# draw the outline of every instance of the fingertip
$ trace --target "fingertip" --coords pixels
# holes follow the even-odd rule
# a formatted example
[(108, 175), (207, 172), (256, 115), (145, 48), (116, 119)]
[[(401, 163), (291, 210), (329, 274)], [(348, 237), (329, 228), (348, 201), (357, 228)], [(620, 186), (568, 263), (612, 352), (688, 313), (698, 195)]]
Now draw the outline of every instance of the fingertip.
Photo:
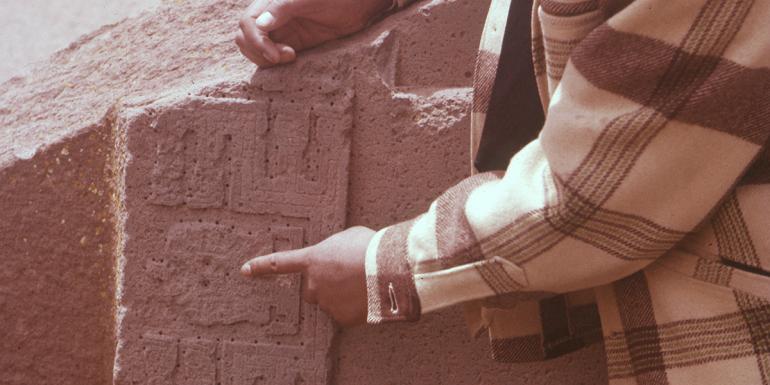
[(240, 273), (245, 276), (250, 276), (251, 274), (251, 267), (249, 263), (245, 263), (240, 269)]
[(281, 44), (277, 44), (277, 47), (280, 53), (280, 59), (282, 63), (293, 62), (296, 58), (296, 51), (291, 47), (287, 45)]

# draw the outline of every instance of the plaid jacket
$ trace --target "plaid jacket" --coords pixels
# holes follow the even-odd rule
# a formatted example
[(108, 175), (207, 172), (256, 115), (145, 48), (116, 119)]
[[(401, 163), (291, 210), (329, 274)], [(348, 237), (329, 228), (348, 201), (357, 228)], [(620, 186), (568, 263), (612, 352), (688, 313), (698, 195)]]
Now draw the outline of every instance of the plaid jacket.
[[(505, 171), (474, 174), (444, 193), (420, 217), (379, 230), (371, 242), (366, 257), (369, 323), (417, 319), (423, 313), (462, 302), (474, 331), (488, 330), (494, 359), (511, 362), (531, 361), (555, 357), (604, 340), (610, 384), (770, 384), (770, 101), (770, 0), (535, 0), (532, 15), (533, 66), (546, 118), (538, 137), (513, 156)], [(512, 0), (492, 0), (476, 68), (472, 130), (474, 139), (491, 120), (489, 105), (496, 103), (495, 80), (506, 70), (503, 43)]]

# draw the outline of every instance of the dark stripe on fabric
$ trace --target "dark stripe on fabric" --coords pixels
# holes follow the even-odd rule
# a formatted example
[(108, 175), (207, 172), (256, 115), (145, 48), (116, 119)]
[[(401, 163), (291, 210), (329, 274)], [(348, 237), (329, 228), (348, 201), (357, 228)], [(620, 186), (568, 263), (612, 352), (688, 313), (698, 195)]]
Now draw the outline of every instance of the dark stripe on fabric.
[[(512, 156), (527, 144), (536, 138), (541, 129), (545, 118), (537, 87), (532, 53), (531, 20), (532, 0), (517, 0), (511, 2), (500, 54), (499, 67), (495, 73), (494, 84), (489, 97), (488, 106), (485, 110), (484, 128), (479, 143), (474, 165), (478, 171), (506, 170)], [(474, 111), (480, 110), (474, 106)]]
[(556, 0), (541, 0), (540, 4), (544, 12), (554, 16), (559, 16), (564, 17), (575, 16), (593, 11), (599, 8), (598, 1), (594, 0), (587, 0), (579, 2), (563, 2)]
[[(758, 268), (759, 262), (753, 242), (748, 233), (748, 229), (742, 216), (737, 195), (733, 192), (723, 204), (713, 218), (712, 223), (717, 241), (719, 255), (728, 260), (733, 260), (739, 263)], [(757, 366), (763, 385), (770, 385), (770, 302), (766, 300), (734, 289), (735, 299), (750, 335), (752, 348), (757, 361)]]
[(535, 76), (538, 77), (546, 73), (545, 50), (543, 38), (541, 35), (532, 39), (532, 45), (533, 67)]
[(473, 265), (489, 288), (497, 295), (499, 295), (510, 291), (512, 290), (506, 290), (506, 285), (494, 272), (490, 270), (486, 264), (479, 264)]
[[(585, 38), (579, 47), (575, 49), (571, 57), (573, 65), (588, 81), (600, 88), (654, 108), (668, 118), (721, 131), (761, 145), (767, 140), (769, 128), (766, 123), (770, 117), (770, 70), (749, 68), (716, 56), (710, 57), (693, 58), (695, 54), (686, 52), (659, 40), (614, 30), (606, 24), (599, 27)], [(669, 64), (677, 55), (683, 60), (711, 62), (713, 70), (687, 98), (679, 109), (672, 109), (651, 103), (657, 92), (661, 92), (661, 87), (656, 85), (666, 72)]]
[[(514, 224), (484, 240), (514, 249), (515, 253), (495, 253), (520, 263), (535, 257), (549, 249), (564, 238), (564, 227), (543, 225), (544, 220), (549, 224), (568, 224), (572, 229), (576, 229), (596, 214), (596, 207), (601, 207), (620, 186), (643, 151), (668, 121), (665, 116), (676, 115), (695, 90), (705, 82), (716, 65), (713, 57), (722, 53), (744, 19), (748, 9), (744, 1), (723, 1), (713, 0), (708, 2), (684, 39), (682, 46), (694, 51), (696, 55), (684, 55), (682, 49), (675, 52), (665, 72), (657, 79), (657, 85), (642, 108), (612, 120), (602, 132), (587, 156), (564, 184), (569, 186), (590, 205), (579, 205), (577, 211), (571, 209), (571, 204), (558, 205), (568, 210), (549, 207), (543, 212), (531, 212), (517, 219)], [(532, 240), (522, 245), (521, 238)], [(727, 38), (715, 34), (728, 34)], [(701, 31), (700, 35), (691, 31)], [(620, 78), (625, 81), (627, 75)]]
[(498, 261), (492, 260), (477, 262), (474, 266), (489, 287), (494, 291), (496, 295), (500, 295), (517, 291), (523, 287), (523, 285), (519, 283), (509, 275)]
[(465, 208), (469, 195), (478, 187), (491, 181), (499, 180), (501, 176), (497, 173), (489, 172), (475, 175), (462, 181), (445, 192), (436, 200), (436, 225), (435, 223), (438, 260), (442, 268), (483, 260), (483, 255), (474, 232), (466, 216)]
[(569, 307), (569, 314), (571, 329), (573, 331), (573, 335), (581, 338), (590, 343), (598, 341), (602, 339), (602, 334), (600, 317), (598, 307), (595, 303), (588, 304)]
[(556, 81), (560, 81), (561, 79), (572, 51), (580, 42), (582, 40), (559, 40), (551, 38), (544, 38), (544, 45), (548, 76)]
[[(631, 377), (640, 372), (678, 367), (684, 367), (730, 359), (750, 356), (754, 354), (749, 331), (744, 323), (742, 314), (738, 312), (701, 319), (691, 319), (653, 326), (626, 330), (623, 334), (605, 337), (605, 350), (607, 354), (609, 378)], [(656, 358), (658, 349), (663, 352), (663, 365)], [(635, 356), (632, 369), (631, 356), (632, 351)]]
[[(592, 206), (589, 202), (578, 195), (571, 189), (567, 188), (561, 180), (544, 172), (544, 185), (546, 189), (546, 196), (556, 197), (545, 209), (531, 212), (532, 216), (542, 216), (545, 222), (558, 231), (564, 236), (569, 235), (600, 249), (620, 259), (649, 259), (657, 257), (669, 249), (684, 236), (685, 232), (673, 230), (657, 224), (645, 218)], [(515, 255), (514, 261), (518, 263), (526, 262), (536, 255), (539, 250), (533, 247), (538, 243), (555, 237), (544, 223), (537, 231), (524, 232), (515, 242), (507, 240), (503, 243), (495, 244), (491, 240), (487, 243), (488, 253), (498, 255)], [(593, 217), (577, 218), (584, 212), (594, 212)], [(508, 227), (517, 226), (516, 221)]]
[[(669, 383), (665, 370), (663, 357), (660, 346), (660, 338), (656, 329), (652, 330), (657, 326), (655, 318), (653, 305), (650, 296), (647, 280), (643, 272), (638, 272), (613, 284), (619, 313), (624, 330), (630, 330), (642, 328), (650, 328), (651, 332), (645, 341), (649, 346), (649, 351), (642, 354), (635, 350), (630, 350), (631, 367), (636, 378), (639, 383), (654, 385), (664, 385)], [(640, 337), (630, 334), (626, 334), (626, 345), (630, 347), (640, 343)], [(640, 362), (645, 362), (644, 366)]]
[(733, 191), (725, 200), (714, 215), (711, 220), (717, 242), (720, 257), (726, 260), (731, 260), (741, 264), (757, 268), (761, 268), (761, 264), (742, 213), (736, 193)]
[(762, 298), (738, 291), (734, 291), (735, 297), (751, 336), (751, 340), (757, 362), (757, 367), (761, 377), (762, 385), (766, 385), (770, 384), (770, 302)]
[(474, 73), (474, 90), (472, 107), (474, 112), (480, 112), (485, 113), (489, 110), (489, 105), (500, 58), (497, 54), (489, 52), (484, 50), (480, 50), (477, 55), (476, 61), (476, 65)]
[(585, 346), (582, 341), (574, 336), (570, 328), (569, 314), (565, 295), (559, 295), (539, 301), (540, 317), (543, 330), (543, 347), (545, 358), (554, 358), (579, 349)]
[(411, 220), (397, 224), (385, 231), (379, 243), (376, 258), (379, 302), (382, 306), (383, 321), (395, 321), (404, 320), (411, 321), (419, 319), (421, 313), (419, 300), (416, 289), (411, 267), (411, 261), (408, 260), (407, 241), (409, 233), (415, 221)]
[[(717, 240), (718, 252), (720, 256), (726, 263), (731, 261), (758, 269), (760, 265), (757, 253), (742, 214), (736, 193), (732, 192), (711, 220)], [(757, 368), (763, 385), (770, 385), (770, 301), (734, 289), (734, 296), (744, 322), (750, 336), (750, 344), (757, 363)]]
[(723, 264), (719, 261), (713, 261), (700, 258), (696, 264), (693, 276), (695, 278), (707, 282), (723, 286), (728, 286), (732, 278), (733, 269)]
[(492, 356), (495, 361), (512, 363), (517, 362), (530, 362), (543, 360), (545, 357), (542, 346), (540, 334), (538, 334), (524, 336), (500, 339), (491, 339), (490, 343)]
[(512, 292), (518, 290), (524, 286), (518, 282), (512, 277), (508, 273), (499, 261), (490, 261), (485, 264), (488, 270), (498, 278), (498, 280), (504, 284), (505, 292)]

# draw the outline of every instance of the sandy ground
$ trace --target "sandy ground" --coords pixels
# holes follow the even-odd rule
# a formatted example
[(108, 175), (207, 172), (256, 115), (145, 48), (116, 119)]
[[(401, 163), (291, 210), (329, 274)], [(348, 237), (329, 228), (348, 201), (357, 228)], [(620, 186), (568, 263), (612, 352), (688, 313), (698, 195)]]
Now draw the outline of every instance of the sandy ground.
[(51, 54), (65, 47), (81, 35), (89, 32), (105, 24), (113, 23), (152, 8), (168, 0), (0, 0), (0, 84), (15, 75), (23, 75), (32, 63), (46, 59)]

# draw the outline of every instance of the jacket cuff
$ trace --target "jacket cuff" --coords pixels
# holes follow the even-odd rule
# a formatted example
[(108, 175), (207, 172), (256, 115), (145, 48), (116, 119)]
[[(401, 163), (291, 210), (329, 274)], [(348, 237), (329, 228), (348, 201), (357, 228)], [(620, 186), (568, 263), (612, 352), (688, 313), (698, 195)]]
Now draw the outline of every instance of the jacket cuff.
[(408, 256), (407, 243), (408, 237), (413, 221), (407, 221), (381, 230), (373, 237), (367, 249), (365, 263), (368, 305), (367, 323), (372, 324), (399, 321), (417, 321), (420, 317), (420, 303), (415, 286), (411, 263)]

